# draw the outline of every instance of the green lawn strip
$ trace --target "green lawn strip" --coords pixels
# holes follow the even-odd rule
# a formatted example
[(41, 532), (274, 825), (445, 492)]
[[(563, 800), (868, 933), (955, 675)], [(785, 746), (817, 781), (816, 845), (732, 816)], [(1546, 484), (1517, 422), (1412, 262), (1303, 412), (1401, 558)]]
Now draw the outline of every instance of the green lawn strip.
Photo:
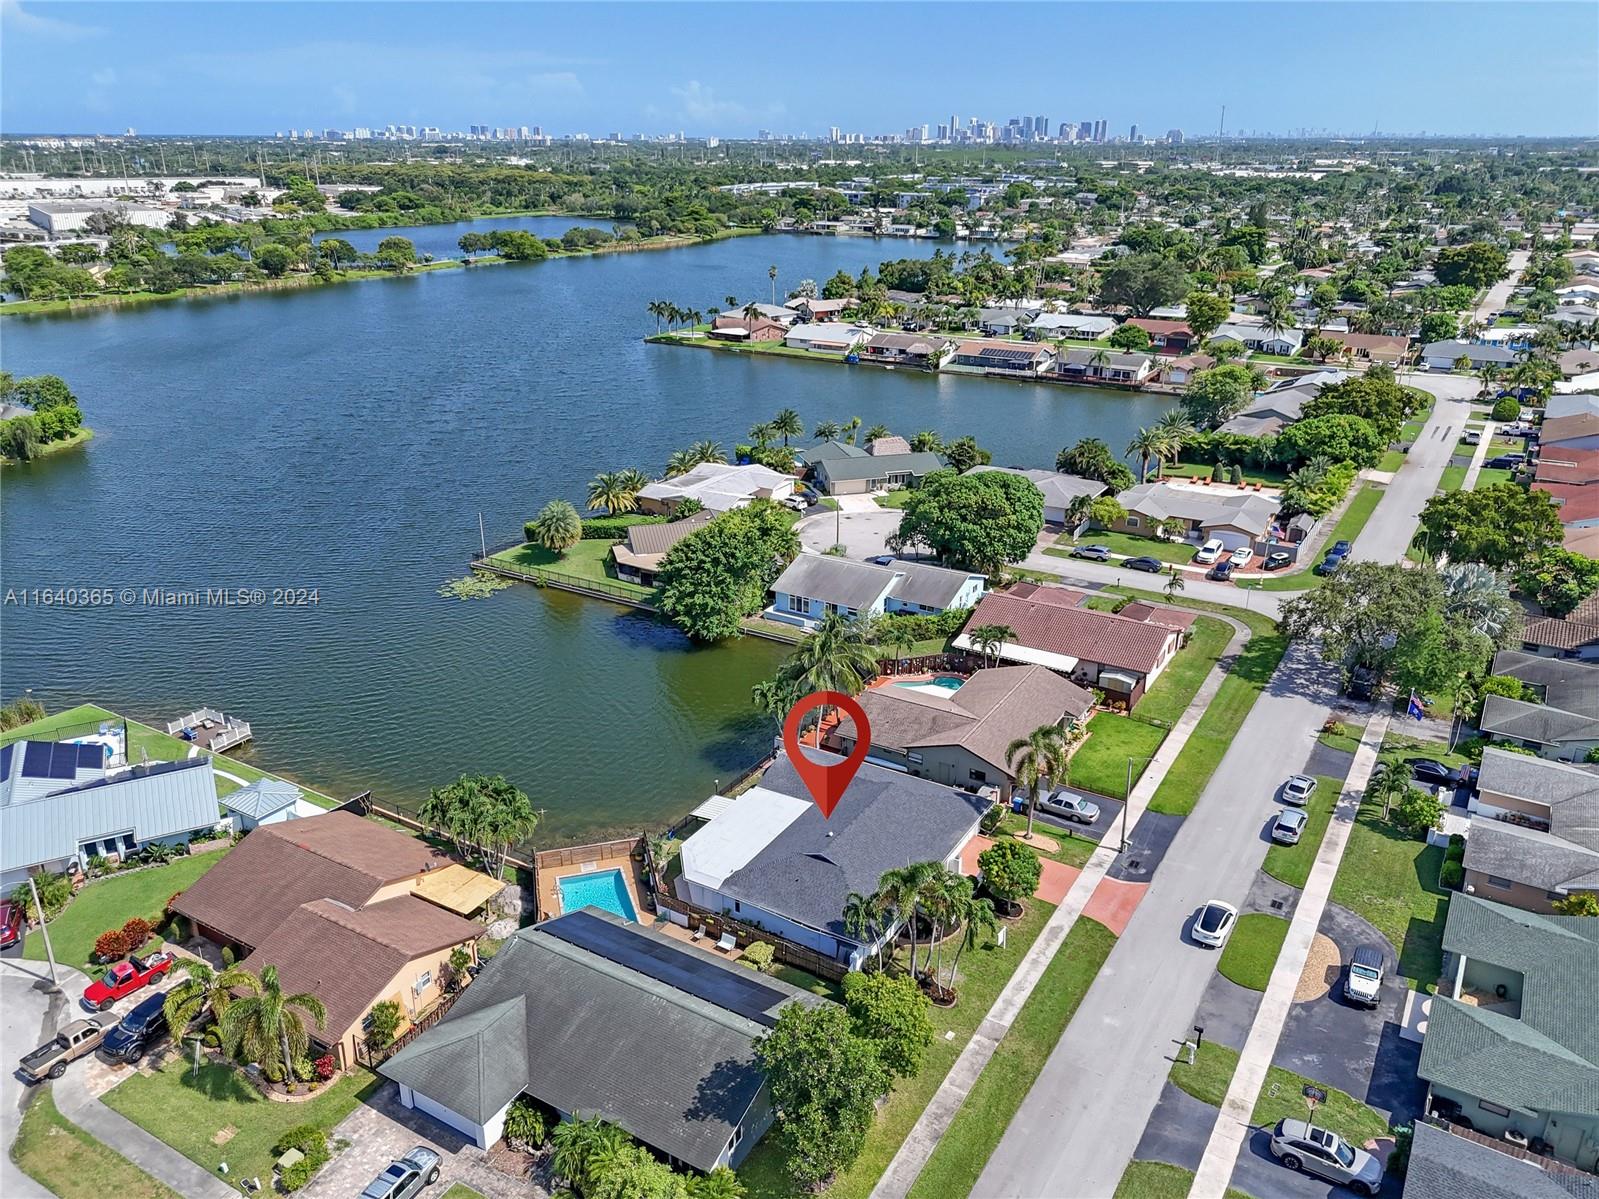
[(1134, 557), (1149, 556), (1165, 562), (1181, 564), (1191, 562), (1198, 547), (1188, 543), (1168, 541), (1107, 530), (1094, 530), (1074, 542), (1069, 535), (1062, 535), (1055, 545), (1044, 552), (1058, 556), (1070, 557), (1071, 549), (1081, 545), (1104, 545), (1113, 553)]
[[(204, 1063), (196, 1076), (186, 1053), (149, 1074), (135, 1073), (104, 1096), (104, 1103), (214, 1175), (225, 1161), (231, 1177), (272, 1177), (272, 1147), (287, 1130), (310, 1123), (329, 1132), (382, 1083), (375, 1075), (358, 1068), (303, 1103), (282, 1103), (268, 1100), (249, 1083), (241, 1071), (227, 1064)], [(230, 1128), (236, 1130), (221, 1144), (215, 1143), (218, 1134)]]
[(484, 1199), (481, 1193), (460, 1183), (454, 1183), (443, 1194), (439, 1199)]
[(52, 1087), (44, 1086), (26, 1111), (10, 1155), (22, 1171), (60, 1199), (169, 1199), (180, 1199), (177, 1193), (62, 1116), (53, 1101)]
[(1004, 1036), (909, 1193), (912, 1198), (938, 1199), (969, 1193), (1116, 941), (1114, 933), (1092, 919), (1081, 917), (1075, 924), (1008, 1032)]
[[(1383, 490), (1375, 486), (1366, 485), (1357, 490), (1328, 536), (1326, 545), (1330, 546), (1342, 540), (1353, 542), (1366, 525), (1382, 498)], [(1307, 563), (1304, 569), (1290, 574), (1275, 574), (1265, 579), (1262, 589), (1268, 591), (1285, 591), (1310, 589), (1322, 586), (1323, 578), (1312, 573), (1313, 563)]]
[[(1040, 856), (1076, 868), (1082, 868), (1100, 843), (1055, 825), (1043, 823), (1035, 819), (1034, 826), (1035, 840), (1026, 843)], [(1008, 836), (1026, 833), (1027, 817), (1025, 810), (1021, 813), (1007, 812), (993, 832), (986, 835), (996, 841)], [(1058, 849), (1051, 851), (1036, 838), (1046, 837), (1058, 844)]]
[(1132, 758), (1132, 770), (1135, 780), (1166, 736), (1165, 729), (1126, 715), (1101, 711), (1089, 720), (1087, 737), (1071, 758), (1067, 780), (1070, 786), (1121, 799), (1126, 794), (1128, 762)]
[(1323, 731), (1317, 736), (1320, 743), (1331, 748), (1353, 753), (1359, 746), (1361, 742), (1361, 736), (1358, 729), (1352, 730), (1340, 724), (1338, 727), (1346, 731)]
[[(1008, 927), (1006, 946), (967, 950), (962, 959), (956, 1007), (931, 1009), (935, 1037), (916, 1076), (898, 1081), (874, 1119), (861, 1155), (820, 1194), (842, 1199), (866, 1199), (932, 1097), (1054, 909), (1044, 901), (1030, 901), (1019, 921)], [(750, 1199), (794, 1199), (815, 1194), (795, 1186), (784, 1168), (783, 1138), (775, 1130), (760, 1142), (737, 1171)]]
[(570, 576), (582, 581), (601, 584), (604, 590), (648, 602), (654, 601), (657, 596), (656, 590), (618, 579), (610, 554), (612, 542), (592, 538), (579, 541), (563, 554), (529, 543), (492, 555), (490, 562), (517, 570)]
[(1408, 735), (1391, 727), (1379, 749), (1379, 756), (1385, 759), (1403, 759), (1417, 757), (1432, 759), (1452, 767), (1458, 767), (1470, 761), (1462, 754), (1451, 751), (1446, 743)]
[(1442, 492), (1451, 492), (1462, 488), (1467, 471), (1467, 467), (1451, 465), (1443, 469), (1437, 489)]
[(1485, 488), (1499, 483), (1512, 481), (1514, 477), (1513, 472), (1507, 469), (1482, 467), (1472, 489)]
[(1397, 450), (1388, 450), (1380, 458), (1374, 469), (1388, 473), (1394, 473), (1401, 469), (1405, 461), (1405, 452)]
[[(1331, 1129), (1357, 1146), (1388, 1133), (1388, 1123), (1381, 1114), (1344, 1092), (1277, 1066), (1270, 1066), (1250, 1118), (1254, 1126), (1271, 1126), (1286, 1118), (1305, 1119), (1308, 1113), (1302, 1088), (1312, 1084), (1326, 1091), (1329, 1099), (1316, 1110), (1316, 1125)], [(1192, 1066), (1185, 1059), (1174, 1062), (1169, 1071), (1170, 1081), (1188, 1094), (1219, 1109), (1238, 1065), (1239, 1052), (1215, 1041), (1206, 1041), (1199, 1050)]]
[[(47, 926), (56, 960), (79, 969), (89, 969), (95, 939), (108, 929), (118, 929), (136, 915), (159, 925), (167, 900), (176, 892), (187, 888), (225, 856), (220, 852), (206, 852), (177, 859), (170, 863), (107, 876), (88, 882), (60, 914)], [(24, 956), (35, 961), (45, 959), (44, 938), (35, 930), (26, 937)]]
[[(1177, 462), (1164, 464), (1160, 474), (1163, 479), (1189, 480), (1198, 475), (1210, 480), (1214, 464)], [(1257, 482), (1275, 484), (1279, 484), (1286, 480), (1287, 472), (1275, 468), (1243, 468), (1242, 478), (1245, 482), (1253, 484)]]
[(906, 505), (913, 492), (910, 488), (904, 488), (885, 493), (874, 497), (876, 503), (879, 507), (894, 509), (903, 509)]
[(1266, 989), (1289, 925), (1283, 918), (1262, 913), (1249, 913), (1239, 917), (1237, 925), (1221, 955), (1218, 967), (1221, 974), (1241, 986), (1258, 991)]
[(801, 969), (786, 964), (774, 962), (769, 974), (799, 988), (838, 1002), (843, 1000), (842, 985), (821, 978)]
[[(1115, 1192), (1114, 1199), (1187, 1199), (1195, 1177), (1194, 1172), (1168, 1163), (1153, 1161), (1132, 1161), (1127, 1166)], [(1254, 1197), (1230, 1186), (1225, 1193), (1225, 1199), (1254, 1199)]]
[(1233, 627), (1214, 617), (1200, 617), (1192, 627), (1189, 643), (1176, 656), (1146, 693), (1135, 710), (1137, 719), (1171, 726), (1181, 717), (1216, 661), (1222, 654), (1234, 633)]
[(1150, 810), (1183, 816), (1191, 811), (1253, 705), (1286, 651), (1287, 643), (1266, 618), (1258, 616), (1248, 622), (1256, 631), (1241, 652), (1150, 802)]
[(1297, 888), (1303, 888), (1314, 863), (1320, 845), (1328, 827), (1342, 788), (1342, 780), (1327, 776), (1317, 776), (1318, 786), (1305, 809), (1308, 819), (1299, 842), (1291, 846), (1273, 843), (1268, 850), (1262, 868), (1266, 874)]
[(1392, 822), (1383, 820), (1379, 804), (1362, 803), (1330, 895), (1331, 900), (1369, 921), (1398, 949), (1398, 972), (1418, 990), (1433, 991), (1442, 968), (1442, 937), (1448, 908), (1449, 894), (1437, 885), (1445, 850), (1401, 831)]

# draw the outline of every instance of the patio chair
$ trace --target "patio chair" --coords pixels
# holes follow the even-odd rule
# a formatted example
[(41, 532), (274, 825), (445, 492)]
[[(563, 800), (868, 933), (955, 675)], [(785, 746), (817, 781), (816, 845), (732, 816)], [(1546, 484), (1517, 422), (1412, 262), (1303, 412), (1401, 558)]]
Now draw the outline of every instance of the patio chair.
[(697, 942), (705, 936), (706, 930), (706, 925), (702, 922), (693, 932), (691, 936), (691, 941)]
[(731, 931), (726, 931), (722, 936), (716, 945), (717, 950), (724, 952), (730, 952), (736, 948), (737, 944), (736, 934)]

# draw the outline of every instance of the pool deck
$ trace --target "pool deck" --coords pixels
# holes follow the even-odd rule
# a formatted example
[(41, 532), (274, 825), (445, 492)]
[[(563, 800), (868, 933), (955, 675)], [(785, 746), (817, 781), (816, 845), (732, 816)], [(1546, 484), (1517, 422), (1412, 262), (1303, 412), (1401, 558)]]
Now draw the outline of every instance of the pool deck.
[(539, 892), (538, 901), (540, 920), (549, 919), (563, 914), (559, 884), (562, 878), (591, 874), (612, 870), (619, 870), (633, 907), (641, 922), (647, 922), (650, 918), (641, 897), (645, 889), (643, 885), (643, 864), (633, 860), (631, 856), (609, 856), (566, 866), (541, 868), (538, 873)]
[[(649, 925), (652, 929), (672, 939), (694, 946), (702, 951), (729, 961), (736, 961), (742, 956), (743, 948), (736, 948), (728, 952), (720, 951), (715, 947), (720, 933), (713, 934), (709, 932), (696, 941), (693, 936), (693, 929), (680, 926), (669, 919), (662, 918)], [(698, 927), (697, 920), (694, 927)]]

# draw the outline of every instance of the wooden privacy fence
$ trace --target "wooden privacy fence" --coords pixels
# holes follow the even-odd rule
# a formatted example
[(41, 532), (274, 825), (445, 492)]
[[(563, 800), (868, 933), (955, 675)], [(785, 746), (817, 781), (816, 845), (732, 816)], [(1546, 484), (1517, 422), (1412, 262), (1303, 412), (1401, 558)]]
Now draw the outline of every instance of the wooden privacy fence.
[(896, 675), (946, 672), (966, 674), (972, 673), (983, 665), (981, 657), (961, 651), (955, 651), (907, 658), (882, 658), (877, 661), (879, 673), (886, 675)]
[(659, 890), (654, 897), (656, 905), (663, 910), (675, 911), (687, 917), (691, 928), (703, 923), (706, 929), (704, 940), (709, 948), (725, 932), (733, 932), (740, 949), (758, 940), (773, 945), (775, 961), (798, 967), (826, 980), (839, 982), (848, 971), (844, 965), (807, 947), (798, 945), (770, 932), (680, 899)]
[(445, 994), (433, 1008), (419, 1017), (386, 1047), (380, 1051), (374, 1051), (368, 1047), (363, 1036), (355, 1040), (355, 1056), (359, 1064), (371, 1069), (399, 1051), (441, 1020), (465, 990), (464, 986), (452, 992)]
[(533, 868), (538, 869), (562, 867), (598, 861), (607, 858), (628, 857), (641, 848), (642, 838), (635, 836), (587, 845), (553, 849), (534, 853)]

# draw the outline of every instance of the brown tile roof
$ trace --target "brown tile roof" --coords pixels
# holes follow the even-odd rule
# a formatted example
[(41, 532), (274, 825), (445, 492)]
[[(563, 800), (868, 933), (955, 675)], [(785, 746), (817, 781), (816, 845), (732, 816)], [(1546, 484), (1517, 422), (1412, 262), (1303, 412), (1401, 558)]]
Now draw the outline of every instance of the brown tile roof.
[(1599, 558), (1599, 527), (1589, 526), (1571, 526), (1566, 529), (1563, 541), (1563, 547), (1571, 552), (1581, 554), (1591, 558)]
[(685, 536), (707, 525), (716, 514), (703, 510), (680, 520), (663, 523), (634, 525), (629, 528), (625, 540), (625, 548), (637, 556), (663, 555)]
[(384, 884), (417, 875), (425, 868), (446, 863), (449, 858), (422, 841), (345, 811), (258, 827), (229, 852), (224, 859), (183, 892), (172, 908), (230, 940), (255, 948), (301, 904), (331, 898), (355, 908), (365, 904)]
[(1176, 357), (1166, 364), (1166, 370), (1181, 369), (1195, 371), (1209, 369), (1215, 365), (1217, 360), (1212, 356), (1201, 354), (1194, 354)]
[(1545, 449), (1557, 447), (1560, 442), (1589, 437), (1599, 434), (1599, 412), (1575, 412), (1568, 415), (1546, 419), (1540, 429), (1540, 445)]
[(1320, 335), (1337, 341), (1352, 350), (1365, 352), (1372, 355), (1390, 355), (1397, 356), (1406, 352), (1409, 346), (1409, 339), (1403, 336), (1323, 330)]
[(1533, 489), (1547, 493), (1558, 507), (1558, 515), (1563, 524), (1568, 525), (1591, 521), (1599, 516), (1599, 487), (1576, 484), (1546, 482), (1541, 480), (1533, 484)]
[(1536, 479), (1541, 483), (1584, 484), (1599, 483), (1599, 450), (1587, 450), (1558, 447), (1552, 447), (1545, 453), (1541, 453), (1537, 464)]
[[(389, 997), (393, 978), (413, 959), (468, 941), (480, 934), (479, 926), (414, 897), (404, 896), (356, 910), (326, 898), (299, 905), (241, 964), (255, 973), (268, 965), (275, 966), (285, 993), (308, 992), (317, 996), (328, 1009), (324, 1032), (335, 1036), (355, 1024), (376, 1001)], [(413, 980), (401, 979), (402, 988)]]
[(1191, 336), (1191, 330), (1185, 321), (1167, 320), (1148, 318), (1133, 318), (1124, 323), (1141, 328), (1152, 335), (1168, 335), (1174, 333), (1178, 333)]
[(1031, 595), (1021, 593), (1018, 587), (1007, 593), (990, 593), (978, 605), (968, 627), (990, 624), (1006, 625), (1015, 630), (1014, 644), (1147, 675), (1159, 661), (1178, 628), (1085, 608), (1062, 606), (1046, 587)]

